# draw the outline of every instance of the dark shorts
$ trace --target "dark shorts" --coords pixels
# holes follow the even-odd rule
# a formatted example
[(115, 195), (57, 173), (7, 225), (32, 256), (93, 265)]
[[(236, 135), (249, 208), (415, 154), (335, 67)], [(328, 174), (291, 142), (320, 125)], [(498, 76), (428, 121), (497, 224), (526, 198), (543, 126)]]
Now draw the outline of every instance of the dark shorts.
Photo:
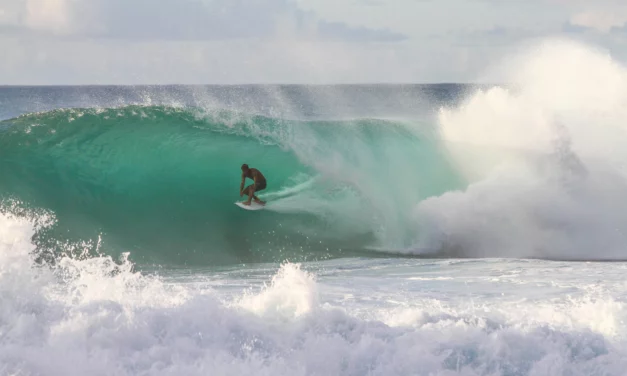
[(266, 188), (266, 181), (260, 181), (255, 184), (255, 192), (263, 190)]

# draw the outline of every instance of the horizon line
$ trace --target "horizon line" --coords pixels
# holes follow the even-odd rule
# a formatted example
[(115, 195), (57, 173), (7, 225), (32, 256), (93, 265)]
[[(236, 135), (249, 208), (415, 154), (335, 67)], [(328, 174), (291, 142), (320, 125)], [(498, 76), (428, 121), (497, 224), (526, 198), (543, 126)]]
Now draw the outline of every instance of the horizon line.
[(390, 82), (373, 82), (371, 83), (229, 83), (217, 84), (218, 83), (209, 84), (162, 83), (154, 84), (143, 83), (141, 84), (52, 84), (0, 84), (0, 88), (23, 87), (109, 87), (114, 86), (118, 87), (163, 86), (212, 86), (216, 87), (257, 86), (388, 86), (417, 85), (426, 86), (449, 85), (502, 85), (505, 83), (500, 83), (460, 82), (423, 82), (425, 83), (415, 82), (396, 83)]

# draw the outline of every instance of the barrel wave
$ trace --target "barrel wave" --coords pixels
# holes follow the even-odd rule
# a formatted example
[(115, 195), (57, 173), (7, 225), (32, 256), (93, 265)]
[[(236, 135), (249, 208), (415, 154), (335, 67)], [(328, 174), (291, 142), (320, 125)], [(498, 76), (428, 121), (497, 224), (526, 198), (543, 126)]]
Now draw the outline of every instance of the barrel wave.
[[(196, 108), (160, 106), (126, 106), (118, 108), (92, 109), (65, 109), (25, 115), (0, 123), (0, 192), (4, 200), (22, 208), (44, 210), (54, 213), (55, 224), (36, 235), (40, 248), (58, 253), (61, 244), (92, 241), (91, 251), (112, 254), (129, 251), (137, 262), (200, 265), (321, 258), (366, 252), (372, 248), (399, 249), (413, 243), (417, 235), (411, 219), (412, 208), (423, 199), (455, 187), (459, 179), (438, 154), (438, 147), (425, 132), (418, 133), (411, 124), (377, 120), (331, 121), (289, 121), (228, 111), (208, 111)], [(243, 162), (261, 170), (268, 179), (268, 189), (260, 195), (269, 202), (266, 210), (250, 213), (232, 204), (239, 199), (240, 167)]]

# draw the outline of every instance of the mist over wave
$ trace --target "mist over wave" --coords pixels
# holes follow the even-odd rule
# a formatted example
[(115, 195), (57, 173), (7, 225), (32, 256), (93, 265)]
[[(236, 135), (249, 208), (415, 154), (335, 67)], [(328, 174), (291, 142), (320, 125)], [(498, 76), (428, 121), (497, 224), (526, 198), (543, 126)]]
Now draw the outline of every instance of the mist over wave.
[(607, 55), (585, 46), (569, 42), (551, 41), (520, 54), (503, 68), (515, 89), (496, 87), (486, 90), (479, 90), (458, 107), (442, 109), (439, 114), (440, 133), (449, 156), (460, 173), (464, 174), (470, 183), (466, 189), (453, 191), (422, 201), (414, 211), (424, 235), (417, 248), (435, 251), (447, 248), (451, 254), (468, 257), (510, 256), (564, 259), (627, 259), (627, 204), (626, 145), (627, 95), (627, 70)]

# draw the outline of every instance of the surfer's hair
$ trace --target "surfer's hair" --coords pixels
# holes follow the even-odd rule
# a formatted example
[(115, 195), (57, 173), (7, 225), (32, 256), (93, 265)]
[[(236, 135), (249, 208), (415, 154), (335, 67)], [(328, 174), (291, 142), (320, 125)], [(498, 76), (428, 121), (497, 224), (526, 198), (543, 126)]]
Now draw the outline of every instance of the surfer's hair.
[(246, 164), (243, 164), (241, 167), (242, 170), (248, 170), (249, 168), (250, 167)]

